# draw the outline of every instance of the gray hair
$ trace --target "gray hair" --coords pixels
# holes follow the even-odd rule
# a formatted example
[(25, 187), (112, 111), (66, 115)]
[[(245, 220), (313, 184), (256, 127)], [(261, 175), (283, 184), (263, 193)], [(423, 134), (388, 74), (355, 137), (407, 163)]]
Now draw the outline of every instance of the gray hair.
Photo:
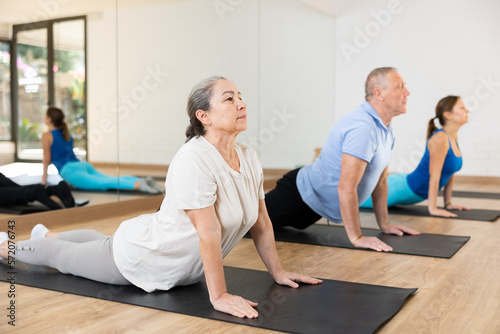
[(378, 88), (386, 89), (388, 84), (387, 78), (387, 74), (391, 72), (397, 72), (397, 69), (393, 67), (381, 67), (375, 69), (371, 71), (367, 77), (365, 84), (365, 98), (368, 102), (368, 99), (373, 96), (373, 91)]
[(221, 76), (213, 76), (199, 82), (198, 84), (194, 86), (188, 98), (187, 107), (187, 112), (190, 122), (186, 130), (186, 142), (195, 137), (204, 135), (206, 131), (204, 126), (198, 118), (197, 120), (196, 114), (197, 110), (202, 110), (207, 111), (211, 107), (210, 103), (213, 93), (213, 87), (218, 80), (228, 80)]

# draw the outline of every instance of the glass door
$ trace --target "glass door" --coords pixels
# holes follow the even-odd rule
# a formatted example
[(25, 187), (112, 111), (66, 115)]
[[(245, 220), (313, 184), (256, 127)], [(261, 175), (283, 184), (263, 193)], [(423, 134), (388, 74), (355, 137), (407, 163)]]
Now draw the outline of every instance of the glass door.
[(86, 158), (86, 105), (85, 100), (86, 90), (85, 85), (86, 45), (85, 34), (86, 24), (85, 17), (75, 17), (14, 26), (12, 53), (16, 55), (16, 61), (11, 63), (14, 67), (13, 90), (12, 108), (14, 116), (13, 129), (16, 146), (16, 161), (40, 161), (43, 157), (41, 142), (41, 135), (47, 129), (44, 123), (45, 114), (48, 106), (54, 106), (62, 109), (65, 114), (70, 133), (74, 139), (75, 154), (84, 159)]

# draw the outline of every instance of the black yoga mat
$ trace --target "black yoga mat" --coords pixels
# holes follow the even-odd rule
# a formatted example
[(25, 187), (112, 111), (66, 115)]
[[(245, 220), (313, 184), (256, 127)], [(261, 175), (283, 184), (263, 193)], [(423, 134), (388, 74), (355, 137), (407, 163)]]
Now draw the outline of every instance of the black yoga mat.
[[(427, 217), (432, 217), (448, 219), (459, 219), (466, 220), (487, 221), (492, 222), (496, 220), (500, 215), (500, 211), (496, 210), (484, 210), (480, 209), (462, 210), (464, 211), (456, 210), (448, 210), (458, 215), (455, 217), (444, 217), (432, 216), (429, 214), (427, 206), (409, 205), (401, 205), (399, 206), (389, 207), (389, 214), (395, 214), (416, 216)], [(369, 209), (360, 208), (360, 211), (369, 212), (373, 210)]]
[[(384, 242), (394, 248), (392, 253), (443, 258), (450, 258), (471, 238), (467, 236), (453, 236), (434, 234), (427, 234), (423, 233), (417, 236), (408, 235), (400, 236), (386, 234), (377, 229), (362, 228), (363, 235), (377, 237)], [(276, 228), (274, 231), (276, 241), (344, 248), (373, 251), (369, 249), (355, 248), (350, 242), (343, 226), (338, 226), (314, 224), (301, 231), (291, 227)], [(251, 237), (249, 232), (245, 237)]]
[[(500, 199), (500, 193), (483, 192), (463, 191), (457, 191), (453, 190), (452, 196), (457, 197), (475, 198), (494, 199)], [(441, 192), (440, 190), (439, 195), (443, 196), (443, 194), (442, 190)]]
[[(4, 206), (0, 206), (0, 213), (19, 215), (29, 214), (34, 213), (49, 211), (49, 210), (46, 206), (39, 204), (28, 204), (24, 205), (18, 205)], [(75, 207), (85, 206), (89, 203), (89, 199), (75, 199)]]
[(78, 207), (84, 206), (88, 204), (90, 201), (91, 200), (84, 198), (80, 199), (76, 198), (78, 199), (75, 199), (75, 206)]
[(29, 204), (25, 204), (27, 205), (18, 205), (4, 206), (0, 206), (0, 213), (11, 214), (20, 215), (34, 213), (47, 211), (50, 210), (46, 207), (41, 205)]
[(394, 316), (400, 309), (408, 297), (417, 290), (346, 282), (325, 279), (321, 285), (302, 285), (297, 289), (277, 285), (267, 272), (229, 267), (224, 267), (228, 291), (259, 303), (258, 309), (259, 317), (255, 319), (241, 319), (214, 310), (209, 301), (208, 292), (204, 281), (189, 286), (173, 288), (169, 291), (160, 291), (149, 294), (133, 286), (119, 286), (100, 283), (75, 276), (62, 274), (55, 270), (43, 267), (17, 263), (15, 269), (11, 270), (3, 261), (0, 265), (0, 280), (8, 282), (13, 275), (17, 284), (129, 304), (157, 309), (199, 317), (268, 329), (293, 333), (372, 333)]

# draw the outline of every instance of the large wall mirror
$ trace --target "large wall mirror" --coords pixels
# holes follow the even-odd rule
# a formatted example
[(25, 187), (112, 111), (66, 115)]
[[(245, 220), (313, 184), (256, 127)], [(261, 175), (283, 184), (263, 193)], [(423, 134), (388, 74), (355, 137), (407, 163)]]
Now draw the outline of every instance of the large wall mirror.
[[(321, 145), (333, 121), (334, 59), (334, 18), (299, 1), (270, 0), (232, 1), (194, 0), (190, 1), (160, 1), (138, 6), (125, 1), (117, 1), (118, 7), (88, 16), (88, 115), (88, 143), (90, 159), (101, 162), (117, 162), (119, 166), (135, 164), (154, 165), (167, 165), (185, 140), (184, 134), (188, 121), (185, 109), (188, 95), (192, 87), (201, 79), (214, 75), (221, 75), (234, 82), (241, 92), (248, 106), (248, 130), (241, 134), (238, 139), (255, 147), (265, 168), (287, 169), (310, 163), (314, 157), (314, 148)], [(307, 131), (302, 131), (305, 127), (323, 135), (316, 136)], [(305, 110), (315, 110), (315, 117), (311, 117)]]
[[(185, 107), (189, 90), (201, 79), (214, 75), (222, 75), (233, 81), (241, 91), (248, 105), (248, 130), (240, 135), (239, 140), (256, 146), (264, 168), (291, 168), (296, 165), (310, 163), (315, 153), (306, 147), (320, 146), (324, 139), (301, 129), (305, 127), (320, 130), (331, 125), (333, 117), (334, 63), (334, 23), (332, 17), (300, 2), (279, 0), (221, 1), (194, 0), (190, 1), (166, 1), (138, 7), (119, 7), (116, 12), (104, 13), (94, 20), (89, 18), (89, 89), (89, 129), (90, 147), (93, 159), (100, 161), (113, 158), (111, 146), (101, 145), (117, 137), (119, 163), (168, 164), (185, 139), (184, 132), (188, 122)], [(106, 129), (110, 117), (117, 122), (116, 132)], [(111, 93), (112, 81), (117, 76), (116, 94)], [(116, 29), (116, 43), (111, 43), (113, 29)], [(311, 117), (303, 110), (315, 110), (315, 117)]]
[[(462, 172), (467, 175), (498, 176), (498, 171), (488, 163), (498, 139), (487, 122), (496, 118), (499, 95), (497, 61), (500, 48), (486, 41), (500, 30), (494, 14), (497, 3), (482, 7), (465, 4), (453, 6), (453, 0), (446, 0), (456, 16), (470, 23), (470, 28), (456, 20), (449, 20), (445, 28), (440, 20), (446, 6), (427, 13), (433, 2), (390, 1), (270, 0), (120, 0), (103, 2), (91, 1), (76, 5), (62, 0), (54, 1), (58, 5), (48, 9), (33, 0), (33, 6), (24, 12), (25, 23), (50, 19), (85, 15), (86, 39), (67, 37), (70, 32), (81, 32), (82, 26), (75, 21), (60, 22), (52, 28), (55, 34), (53, 44), (73, 55), (86, 45), (86, 87), (84, 119), (76, 108), (74, 112), (74, 125), (84, 130), (82, 152), (92, 162), (99, 163), (113, 173), (128, 174), (127, 166), (167, 166), (186, 138), (184, 134), (188, 121), (185, 108), (189, 91), (201, 79), (214, 75), (225, 76), (239, 88), (248, 106), (248, 128), (238, 139), (255, 147), (265, 169), (289, 169), (312, 162), (317, 148), (322, 146), (332, 125), (338, 118), (362, 102), (364, 81), (368, 72), (375, 67), (391, 65), (400, 68), (412, 92), (409, 114), (395, 121), (395, 130), (398, 140), (390, 167), (392, 172), (409, 172), (418, 162), (425, 144), (424, 131), (438, 99), (449, 94), (462, 95), (475, 114), (463, 132), (462, 148), (469, 159)], [(9, 24), (0, 25), (0, 70), (7, 68)], [(0, 110), (0, 140), (17, 135), (4, 109)], [(0, 106), (10, 108), (8, 78), (3, 74), (0, 83)], [(53, 80), (55, 87), (71, 79), (62, 67)], [(26, 150), (18, 153), (28, 157), (38, 149), (25, 142)], [(42, 41), (37, 41), (31, 48), (39, 53)], [(427, 18), (427, 29), (421, 29), (421, 17)], [(26, 34), (23, 40), (26, 45), (35, 34)], [(62, 100), (70, 97), (56, 94), (53, 98)], [(3, 160), (6, 142), (0, 142)]]
[[(40, 135), (44, 130), (43, 119), (47, 104), (54, 104), (65, 111), (81, 157), (94, 163), (105, 172), (123, 175), (129, 171), (124, 165), (167, 166), (184, 141), (187, 123), (186, 102), (191, 88), (200, 80), (213, 75), (221, 75), (234, 82), (241, 92), (248, 106), (248, 129), (237, 139), (256, 148), (264, 168), (288, 169), (311, 162), (314, 157), (314, 148), (321, 145), (333, 119), (334, 62), (334, 17), (298, 1), (263, 0), (158, 0), (142, 1), (118, 0), (104, 3), (91, 2), (75, 6), (65, 2), (49, 9), (37, 3), (30, 8), (12, 8), (12, 12), (24, 17), (23, 22), (2, 25), (3, 35), (15, 36), (16, 45), (10, 50), (10, 45), (2, 45), (2, 54), (9, 51), (17, 55), (16, 84), (13, 105), (16, 110), (14, 120), (2, 119), (4, 131), (16, 143), (14, 153), (17, 161), (41, 161)], [(2, 96), (2, 105), (10, 109), (7, 87)], [(314, 129), (320, 136), (311, 135), (304, 127)], [(313, 117), (304, 110), (315, 110)]]

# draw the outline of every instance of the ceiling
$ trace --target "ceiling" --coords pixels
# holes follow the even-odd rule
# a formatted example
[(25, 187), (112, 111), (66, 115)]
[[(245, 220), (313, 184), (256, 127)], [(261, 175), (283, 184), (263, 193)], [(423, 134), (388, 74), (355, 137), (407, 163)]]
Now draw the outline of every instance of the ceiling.
[(152, 4), (179, 1), (183, 0), (87, 0), (83, 1), (67, 0), (50, 0), (52, 1), (30, 0), (15, 1), (9, 0), (0, 0), (0, 24), (16, 24), (41, 21), (56, 18), (82, 15), (109, 10), (119, 7), (143, 6)]
[[(41, 21), (56, 18), (84, 15), (120, 8), (138, 6), (145, 6), (160, 3), (182, 1), (186, 0), (87, 0), (83, 1), (69, 0), (20, 0), (16, 1), (8, 0), (0, 0), (0, 35), (6, 36), (6, 31), (10, 31), (12, 25), (17, 24)], [(356, 9), (368, 6), (372, 6), (388, 0), (297, 0), (324, 13), (331, 16), (337, 16)]]

